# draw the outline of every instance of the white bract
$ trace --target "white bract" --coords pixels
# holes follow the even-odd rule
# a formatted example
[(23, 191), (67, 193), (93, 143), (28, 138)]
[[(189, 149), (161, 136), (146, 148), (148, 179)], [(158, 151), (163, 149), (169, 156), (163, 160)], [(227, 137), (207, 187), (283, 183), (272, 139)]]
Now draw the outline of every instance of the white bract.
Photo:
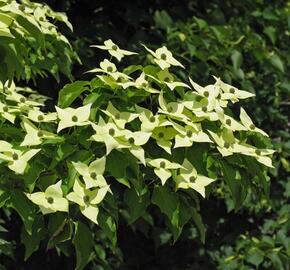
[[(160, 93), (160, 91), (152, 87), (151, 88), (150, 82), (146, 80), (146, 74), (143, 72), (142, 72), (139, 77), (135, 80), (134, 86), (139, 89), (143, 89), (147, 92), (151, 93), (152, 94), (156, 93)], [(148, 75), (148, 77), (152, 77), (150, 76)]]
[(68, 200), (77, 204), (80, 206), (80, 210), (82, 214), (96, 224), (98, 224), (97, 218), (98, 216), (99, 211), (99, 207), (97, 205), (101, 203), (104, 198), (109, 190), (109, 185), (100, 188), (88, 189), (81, 182), (78, 178), (76, 178), (74, 184), (73, 188), (73, 192), (70, 193), (66, 196)]
[(29, 146), (38, 145), (42, 143), (44, 141), (42, 140), (54, 138), (56, 137), (56, 135), (48, 131), (39, 129), (28, 120), (27, 119), (23, 119), (22, 125), (27, 134), (26, 135), (24, 138), (24, 139), (21, 144), (21, 146)]
[(0, 116), (1, 116), (6, 119), (12, 123), (14, 123), (16, 116), (13, 114), (16, 110), (16, 112), (19, 111), (12, 108), (9, 107), (11, 106), (8, 106), (0, 101)]
[(80, 107), (76, 109), (72, 108), (68, 108), (62, 109), (56, 106), (55, 106), (59, 120), (57, 132), (59, 132), (64, 129), (69, 127), (89, 125), (90, 124), (89, 120), (91, 104), (87, 104), (87, 105)]
[(172, 176), (172, 170), (176, 170), (182, 168), (182, 166), (181, 165), (177, 163), (171, 162), (169, 160), (161, 158), (159, 158), (157, 159), (151, 160), (147, 163), (151, 166), (154, 167), (154, 171), (156, 175), (160, 178), (162, 185), (165, 185), (166, 181)]
[(214, 77), (216, 81), (216, 86), (220, 87), (223, 93), (221, 95), (221, 99), (224, 100), (229, 100), (233, 103), (240, 101), (238, 100), (241, 99), (245, 99), (256, 96), (248, 91), (240, 90), (237, 88), (223, 82), (222, 82), (220, 78)]
[(142, 146), (147, 143), (151, 135), (152, 134), (148, 132), (136, 131), (138, 132), (133, 132), (129, 130), (124, 130), (123, 134), (124, 135), (116, 140), (120, 143), (118, 148), (127, 148), (131, 153), (135, 157), (140, 160), (143, 165), (146, 165), (145, 158), (145, 152)]
[(73, 166), (77, 171), (83, 178), (85, 185), (87, 189), (94, 187), (100, 187), (108, 185), (103, 175), (105, 170), (106, 159), (107, 158), (103, 157), (98, 159), (97, 159), (89, 164), (90, 165), (87, 165), (81, 162), (73, 162)]
[(29, 199), (35, 204), (39, 206), (41, 211), (43, 214), (47, 214), (56, 212), (60, 211), (61, 212), (68, 212), (68, 203), (67, 199), (63, 197), (63, 193), (61, 187), (61, 181), (60, 181), (55, 184), (50, 186), (43, 192), (37, 192), (30, 194), (26, 194)]
[(6, 144), (3, 145), (6, 147), (1, 148), (0, 151), (0, 159), (7, 161), (8, 161), (8, 168), (18, 174), (23, 174), (27, 166), (29, 160), (41, 150), (39, 149), (33, 149), (26, 151), (22, 151), (17, 149), (11, 148), (13, 147)]
[(114, 122), (107, 122), (107, 124), (101, 116), (98, 124), (92, 124), (92, 126), (96, 133), (95, 134), (91, 136), (91, 140), (104, 143), (106, 146), (106, 155), (108, 155), (112, 150), (117, 148), (121, 148), (122, 146), (118, 140), (116, 138), (121, 137), (125, 134), (123, 133), (124, 129), (120, 129)]
[(107, 50), (109, 53), (109, 54), (118, 59), (118, 61), (121, 61), (122, 58), (127, 55), (133, 55), (137, 53), (121, 49), (110, 39), (109, 39), (105, 41), (104, 40), (104, 45), (93, 45), (90, 47), (95, 47), (103, 50)]
[(203, 197), (205, 197), (205, 187), (214, 181), (216, 180), (199, 174), (198, 174), (196, 170), (192, 164), (186, 159), (185, 159), (182, 165), (182, 168), (180, 168), (180, 172), (176, 178), (176, 182), (177, 188), (187, 189), (191, 188), (198, 192)]
[(27, 117), (28, 118), (34, 122), (38, 123), (45, 122), (54, 122), (57, 118), (57, 114), (55, 113), (43, 113), (43, 112), (39, 110), (34, 108), (35, 109), (29, 110)]
[(109, 102), (107, 109), (102, 111), (111, 118), (120, 129), (124, 129), (126, 124), (134, 120), (134, 119), (138, 117), (138, 114), (134, 113), (126, 112), (121, 112), (117, 109), (115, 108), (111, 102)]
[(242, 123), (246, 128), (246, 129), (250, 131), (259, 133), (263, 135), (264, 136), (268, 137), (268, 134), (266, 133), (262, 130), (256, 127), (251, 119), (243, 108), (241, 108), (240, 113), (240, 118)]
[(168, 87), (172, 92), (176, 87), (191, 88), (186, 84), (184, 83), (179, 81), (175, 81), (174, 76), (167, 70), (169, 69), (165, 69), (160, 71), (157, 73), (157, 78), (151, 75), (147, 75), (156, 81), (160, 84), (164, 84), (168, 86)]
[(152, 54), (154, 58), (154, 62), (163, 70), (168, 68), (171, 66), (178, 66), (184, 68), (184, 67), (180, 62), (175, 59), (170, 51), (164, 46), (161, 46), (163, 47), (157, 49), (155, 52), (143, 45), (148, 52)]
[(167, 117), (164, 115), (159, 114), (153, 115), (153, 113), (149, 110), (145, 108), (135, 105), (135, 107), (137, 111), (139, 114), (139, 119), (141, 122), (141, 131), (147, 132), (151, 132), (154, 128), (161, 127), (165, 126), (172, 125), (170, 121), (168, 121)]
[(188, 147), (192, 146), (194, 142), (199, 142), (210, 143), (212, 142), (208, 135), (204, 132), (203, 131), (200, 124), (195, 124), (187, 125), (184, 127), (176, 123), (175, 122), (173, 126), (178, 132), (178, 134), (176, 134), (175, 139), (175, 143), (174, 148), (183, 147)]

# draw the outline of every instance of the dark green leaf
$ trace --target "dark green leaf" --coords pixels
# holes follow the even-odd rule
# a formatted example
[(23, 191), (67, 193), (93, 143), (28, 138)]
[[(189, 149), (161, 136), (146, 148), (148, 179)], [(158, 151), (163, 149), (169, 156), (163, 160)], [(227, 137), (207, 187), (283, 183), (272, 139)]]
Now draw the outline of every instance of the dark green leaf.
[(85, 81), (76, 81), (76, 82), (69, 84), (65, 85), (60, 91), (59, 93), (58, 106), (62, 107), (63, 108), (69, 107), (73, 102), (74, 100), (80, 96), (80, 94), (87, 90), (88, 90), (89, 82)]
[(278, 55), (275, 54), (271, 56), (269, 60), (273, 67), (277, 68), (280, 72), (284, 73), (284, 65), (281, 59)]
[(124, 194), (124, 202), (126, 203), (128, 207), (129, 217), (130, 217), (128, 222), (131, 223), (135, 222), (135, 221), (145, 213), (147, 207), (150, 203), (150, 199), (149, 194), (148, 192), (140, 196), (138, 196), (137, 192), (133, 189), (127, 189)]
[(22, 228), (21, 236), (21, 240), (22, 242), (25, 246), (25, 255), (24, 260), (27, 260), (31, 255), (31, 254), (37, 250), (42, 239), (44, 239), (45, 235), (46, 234), (44, 221), (43, 216), (37, 215), (33, 223), (32, 229), (32, 233), (30, 236), (24, 228)]
[(117, 237), (116, 224), (113, 218), (109, 214), (104, 211), (100, 211), (97, 218), (99, 226), (100, 226), (106, 235), (110, 240), (113, 246), (115, 247), (117, 242)]
[(82, 222), (78, 221), (79, 222), (75, 222), (75, 235), (73, 239), (73, 243), (75, 247), (76, 253), (76, 270), (82, 270), (87, 265), (90, 260), (91, 254), (93, 250), (93, 242), (92, 233), (88, 227), (84, 224)]
[(26, 230), (30, 236), (32, 233), (32, 228), (33, 224), (36, 214), (36, 208), (35, 206), (21, 191), (17, 190), (13, 190), (12, 192), (11, 190), (10, 201), (11, 205), (16, 211), (20, 216), (22, 220), (24, 223)]

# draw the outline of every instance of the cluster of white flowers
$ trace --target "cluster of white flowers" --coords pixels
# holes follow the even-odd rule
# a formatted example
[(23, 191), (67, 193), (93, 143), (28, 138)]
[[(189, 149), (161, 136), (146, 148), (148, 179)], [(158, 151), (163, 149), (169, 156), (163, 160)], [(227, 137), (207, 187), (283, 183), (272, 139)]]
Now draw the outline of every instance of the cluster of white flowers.
[[(257, 161), (267, 166), (272, 167), (270, 155), (275, 151), (267, 149), (259, 149), (248, 143), (246, 139), (239, 139), (234, 135), (238, 132), (255, 132), (267, 137), (265, 132), (255, 126), (245, 110), (241, 107), (239, 120), (235, 120), (232, 116), (226, 114), (226, 109), (228, 105), (253, 96), (250, 92), (240, 90), (223, 82), (217, 77), (214, 84), (203, 87), (189, 79), (188, 83), (181, 82), (168, 70), (173, 66), (184, 67), (173, 57), (171, 52), (164, 46), (154, 51), (144, 47), (154, 57), (153, 61), (159, 70), (156, 74), (147, 73), (145, 68), (139, 68), (139, 74), (135, 79), (123, 72), (118, 71), (115, 64), (106, 59), (100, 63), (100, 67), (92, 70), (104, 85), (115, 91), (122, 91), (131, 90), (142, 91), (144, 95), (156, 97), (158, 101), (158, 108), (156, 114), (151, 111), (136, 104), (126, 111), (120, 111), (113, 102), (109, 102), (106, 108), (99, 108), (97, 121), (91, 121), (90, 115), (93, 103), (89, 103), (77, 108), (64, 108), (56, 107), (56, 112), (44, 113), (39, 108), (44, 105), (45, 99), (29, 89), (17, 89), (13, 84), (8, 87), (8, 83), (1, 86), (0, 112), (1, 122), (8, 121), (14, 124), (16, 118), (20, 118), (22, 128), (26, 134), (20, 145), (16, 146), (4, 140), (0, 141), (0, 159), (7, 162), (9, 168), (19, 174), (24, 174), (28, 161), (42, 149), (30, 149), (45, 142), (60, 139), (63, 129), (74, 127), (90, 126), (94, 133), (89, 140), (104, 144), (106, 148), (106, 155), (88, 164), (80, 162), (72, 162), (77, 174), (72, 191), (64, 197), (61, 187), (61, 181), (48, 187), (44, 192), (37, 192), (27, 195), (29, 199), (39, 206), (44, 214), (59, 211), (68, 211), (68, 200), (79, 205), (82, 213), (93, 222), (97, 223), (98, 205), (111, 190), (104, 177), (105, 171), (106, 157), (115, 149), (119, 151), (129, 151), (139, 162), (141, 166), (151, 167), (163, 186), (171, 176), (175, 182), (176, 188), (185, 189), (191, 188), (205, 197), (205, 187), (216, 180), (200, 174), (186, 157), (181, 165), (162, 157), (152, 159), (144, 149), (145, 144), (154, 142), (169, 156), (174, 148), (189, 147), (196, 143), (209, 143), (219, 151), (222, 156), (238, 154), (254, 157)], [(132, 55), (136, 53), (122, 50), (109, 39), (105, 44), (96, 47), (106, 50), (114, 57), (120, 60), (126, 55)], [(167, 94), (174, 95), (174, 90), (182, 89), (184, 96), (166, 101)], [(204, 125), (204, 121), (214, 123), (218, 131), (214, 132)], [(44, 128), (43, 123), (52, 123), (52, 129), (48, 131)], [(133, 129), (132, 121), (138, 123)]]

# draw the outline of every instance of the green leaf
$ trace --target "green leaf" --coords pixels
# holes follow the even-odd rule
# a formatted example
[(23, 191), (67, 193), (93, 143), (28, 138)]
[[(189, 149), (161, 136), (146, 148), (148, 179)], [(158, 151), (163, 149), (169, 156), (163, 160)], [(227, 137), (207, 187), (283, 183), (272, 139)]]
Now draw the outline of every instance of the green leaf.
[(32, 192), (35, 185), (35, 181), (39, 178), (40, 173), (42, 172), (44, 168), (43, 164), (37, 163), (39, 162), (34, 162), (32, 166), (29, 165), (27, 171), (23, 177), (24, 182), (26, 187), (28, 187), (29, 191)]
[[(130, 188), (130, 184), (128, 180), (129, 179), (132, 181), (136, 181), (137, 172), (138, 164), (136, 164), (135, 159), (130, 156), (130, 154), (126, 154), (118, 151), (117, 150), (113, 150), (109, 155), (106, 160), (106, 171), (108, 171), (110, 175), (114, 177), (117, 181), (126, 186)], [(133, 175), (134, 175), (134, 178), (128, 178), (128, 175)], [(129, 170), (130, 174), (127, 174)]]
[(151, 201), (160, 208), (161, 212), (167, 216), (173, 226), (178, 227), (179, 203), (179, 199), (176, 193), (171, 192), (167, 187), (163, 186), (156, 186), (154, 189)]
[(143, 70), (143, 66), (141, 65), (131, 65), (127, 67), (123, 70), (123, 74), (124, 73), (129, 76), (130, 74), (134, 73), (134, 72), (139, 70)]
[(275, 44), (276, 40), (276, 28), (273, 27), (273, 26), (269, 26), (265, 28), (263, 32), (267, 35), (273, 44)]
[(10, 200), (11, 206), (15, 209), (20, 216), (22, 220), (29, 235), (32, 235), (32, 228), (33, 224), (36, 214), (36, 208), (35, 206), (21, 191), (17, 190), (13, 190), (11, 191)]
[(160, 187), (155, 187), (153, 193), (151, 201), (160, 208), (160, 211), (167, 216), (168, 220), (170, 221), (169, 226), (172, 232), (174, 237), (174, 241), (177, 240), (182, 230), (183, 226), (187, 223), (191, 216), (189, 212), (187, 207), (179, 200), (178, 194), (171, 191), (167, 187), (163, 186), (158, 186)]
[(256, 266), (257, 267), (262, 263), (264, 258), (264, 254), (261, 250), (254, 247), (255, 248), (251, 248), (248, 253), (246, 257), (246, 261)]
[(134, 222), (145, 213), (146, 209), (150, 203), (150, 199), (149, 194), (148, 192), (140, 196), (138, 196), (137, 192), (133, 189), (127, 189), (124, 194), (124, 201), (127, 205), (128, 206), (129, 218), (129, 223), (133, 223)]
[(73, 239), (73, 243), (75, 247), (76, 251), (76, 257), (77, 255), (76, 262), (76, 268), (74, 269), (79, 270), (84, 269), (84, 268), (88, 263), (90, 260), (91, 254), (93, 250), (93, 242), (92, 233), (88, 227), (84, 224), (82, 222), (78, 221), (79, 222), (75, 222), (75, 235)]
[(273, 67), (274, 67), (280, 71), (280, 72), (284, 73), (284, 65), (281, 59), (278, 55), (274, 54), (270, 57), (270, 59), (269, 60)]
[(4, 190), (0, 190), (0, 208), (3, 207), (3, 206), (7, 200), (8, 200), (10, 196), (9, 192)]
[(104, 211), (100, 211), (97, 218), (99, 226), (101, 227), (103, 231), (110, 240), (113, 246), (115, 247), (117, 242), (117, 230), (116, 232), (117, 227), (113, 217)]
[(245, 157), (243, 158), (247, 165), (250, 173), (251, 174), (255, 176), (257, 176), (257, 178), (261, 185), (266, 196), (266, 198), (270, 199), (270, 182), (261, 165), (257, 163), (257, 161), (251, 157)]
[(201, 216), (195, 208), (191, 207), (190, 208), (191, 214), (194, 221), (198, 229), (200, 235), (200, 239), (202, 243), (205, 243), (205, 229), (204, 224), (202, 220)]
[(44, 221), (43, 216), (39, 215), (37, 215), (33, 223), (32, 229), (32, 233), (30, 236), (27, 232), (27, 231), (22, 228), (21, 235), (21, 241), (25, 246), (25, 255), (24, 260), (26, 261), (31, 255), (33, 253), (38, 249), (40, 242), (44, 239), (45, 235), (46, 234)]
[[(14, 252), (15, 248), (14, 245), (14, 241), (7, 241), (1, 238), (0, 239), (0, 254), (3, 259), (3, 256), (1, 255), (5, 255), (10, 258), (15, 260), (14, 256)], [(1, 269), (2, 264), (1, 262), (0, 269), (1, 270), (7, 270), (7, 269), (4, 265)]]
[(62, 107), (60, 108), (65, 108), (70, 106), (73, 102), (74, 100), (80, 96), (80, 94), (87, 90), (88, 90), (89, 82), (85, 81), (76, 81), (76, 82), (69, 84), (65, 85), (60, 91), (59, 93), (58, 106)]
[(71, 222), (67, 219), (67, 215), (63, 213), (59, 212), (49, 216), (49, 223), (48, 227), (49, 231), (49, 238), (47, 246), (47, 250), (52, 248), (56, 245), (60, 243), (64, 242), (70, 239), (71, 239), (72, 231), (72, 226)]
[(239, 51), (235, 50), (233, 50), (232, 53), (231, 58), (233, 66), (235, 70), (239, 70), (241, 66), (243, 61), (243, 57), (241, 53)]
[(206, 21), (200, 18), (198, 18), (194, 16), (195, 17), (193, 17), (196, 22), (198, 25), (200, 29), (204, 29), (204, 28), (208, 27), (208, 25)]
[(164, 10), (158, 11), (160, 10), (157, 10), (154, 15), (154, 20), (157, 28), (159, 28), (165, 30), (169, 27), (172, 26), (173, 22), (171, 18), (168, 13)]
[(234, 201), (236, 210), (238, 210), (241, 206), (247, 195), (247, 191), (245, 186), (242, 180), (242, 177), (240, 173), (235, 167), (230, 165), (226, 162), (225, 161), (221, 161), (222, 169), (223, 170), (224, 178), (231, 192), (232, 197)]
[(278, 253), (277, 252), (273, 252), (267, 255), (267, 257), (269, 257), (274, 267), (273, 269), (278, 270), (283, 270), (285, 269), (281, 260)]

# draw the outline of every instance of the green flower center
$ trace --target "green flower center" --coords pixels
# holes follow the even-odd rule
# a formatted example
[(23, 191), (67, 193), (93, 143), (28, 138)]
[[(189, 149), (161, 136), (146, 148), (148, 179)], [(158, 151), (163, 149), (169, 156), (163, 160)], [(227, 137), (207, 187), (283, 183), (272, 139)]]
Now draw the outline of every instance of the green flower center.
[(73, 122), (77, 122), (78, 120), (77, 116), (73, 116), (72, 119)]
[(40, 16), (39, 21), (44, 21), (44, 19), (45, 18), (41, 17)]
[(13, 153), (12, 158), (14, 160), (18, 160), (18, 158), (19, 158), (17, 153)]
[(261, 150), (257, 149), (256, 148), (255, 152), (258, 156), (259, 155), (261, 154)]
[(229, 91), (230, 93), (234, 94), (235, 93), (235, 89), (234, 88), (230, 88)]
[(161, 161), (160, 164), (160, 168), (165, 168), (166, 164), (164, 161)]
[(155, 117), (153, 116), (152, 115), (149, 119), (149, 120), (151, 123), (155, 122)]
[(109, 134), (112, 136), (116, 135), (115, 134), (115, 130), (112, 128), (109, 129)]
[(44, 120), (44, 117), (41, 115), (40, 115), (36, 118), (40, 121)]
[(192, 176), (189, 178), (190, 182), (194, 182), (193, 183), (195, 182), (197, 177), (196, 176)]
[(97, 175), (95, 172), (92, 172), (90, 175), (91, 178), (96, 179)]
[(225, 141), (224, 146), (225, 148), (229, 148), (230, 147), (230, 143), (226, 142)]
[(206, 112), (207, 111), (207, 107), (205, 106), (203, 106), (202, 109), (203, 112)]
[(192, 130), (187, 130), (186, 133), (187, 137), (191, 137), (193, 134)]
[(170, 78), (169, 77), (165, 77), (164, 80), (164, 82), (170, 82)]
[(164, 137), (164, 133), (163, 132), (159, 132), (158, 135), (159, 138), (163, 138)]
[(25, 101), (25, 98), (23, 97), (22, 97), (18, 100), (22, 103), (26, 102)]
[(227, 119), (226, 122), (227, 125), (231, 125), (231, 119)]
[(209, 97), (209, 92), (207, 91), (205, 91), (204, 94), (205, 97)]
[(134, 144), (135, 141), (133, 137), (130, 137), (128, 140), (128, 141), (130, 144)]
[(160, 56), (160, 57), (162, 60), (166, 60), (167, 57), (165, 53), (162, 53)]
[(24, 11), (25, 10), (25, 6), (24, 5), (20, 5), (19, 8), (20, 11)]
[(8, 112), (8, 107), (6, 106), (4, 106), (3, 109), (4, 112)]
[(248, 127), (250, 127), (250, 129), (254, 130), (255, 129), (255, 125), (253, 124), (252, 124)]
[(117, 45), (113, 45), (112, 48), (112, 50), (117, 50), (118, 48), (118, 46)]
[(108, 66), (110, 67), (107, 67), (107, 72), (112, 72), (113, 71), (113, 67), (112, 66)]
[(142, 88), (143, 86), (144, 88), (148, 86), (148, 83), (147, 82), (143, 82), (142, 84)]
[(90, 202), (90, 198), (89, 195), (85, 195), (84, 197), (83, 195), (83, 200), (85, 203), (89, 203)]
[(115, 116), (115, 117), (117, 120), (120, 119), (121, 116), (120, 113), (116, 113)]
[(173, 109), (170, 105), (167, 110), (170, 114), (173, 110)]
[(42, 131), (38, 131), (37, 135), (38, 137), (42, 137), (44, 135)]
[(53, 204), (54, 200), (52, 197), (49, 197), (46, 199), (49, 204)]

